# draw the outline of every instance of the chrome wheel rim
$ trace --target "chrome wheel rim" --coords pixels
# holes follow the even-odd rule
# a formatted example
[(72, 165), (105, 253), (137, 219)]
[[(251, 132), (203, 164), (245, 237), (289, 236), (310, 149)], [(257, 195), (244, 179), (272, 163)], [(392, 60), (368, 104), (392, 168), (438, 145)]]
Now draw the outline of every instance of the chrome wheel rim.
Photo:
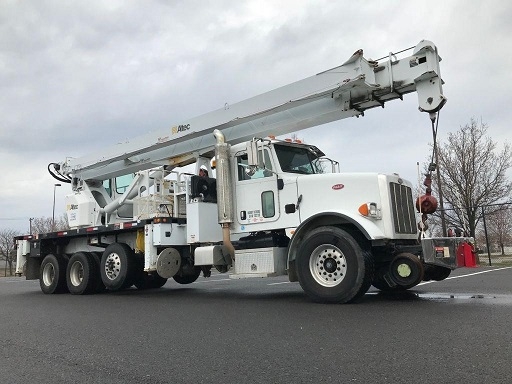
[(312, 276), (317, 283), (325, 287), (332, 287), (341, 283), (346, 276), (347, 266), (346, 258), (340, 249), (330, 244), (323, 244), (314, 249), (311, 255), (309, 265), (310, 271)]
[(82, 283), (84, 276), (84, 271), (83, 264), (79, 261), (75, 261), (72, 265), (70, 269), (69, 278), (70, 276), (70, 281), (74, 287), (78, 286)]
[(121, 264), (121, 260), (118, 254), (114, 253), (112, 253), (107, 256), (105, 263), (105, 273), (108, 279), (111, 280), (115, 280), (120, 274)]
[(52, 263), (47, 263), (44, 267), (42, 276), (44, 285), (49, 287), (53, 284), (55, 277), (55, 269)]

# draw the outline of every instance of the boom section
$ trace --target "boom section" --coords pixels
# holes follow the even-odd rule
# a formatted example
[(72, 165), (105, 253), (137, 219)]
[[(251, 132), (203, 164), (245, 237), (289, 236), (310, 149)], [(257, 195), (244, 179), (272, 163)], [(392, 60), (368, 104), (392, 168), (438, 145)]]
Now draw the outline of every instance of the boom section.
[(362, 50), (357, 51), (344, 64), (296, 82), (217, 110), (182, 122), (173, 126), (97, 152), (85, 157), (68, 160), (60, 164), (61, 173), (83, 180), (103, 180), (125, 174), (164, 165), (178, 166), (187, 164), (193, 158), (213, 151), (215, 144), (213, 130), (219, 129), (231, 145), (250, 140), (256, 136), (281, 135), (349, 117), (362, 115), (365, 110), (383, 105), (388, 101), (401, 98), (404, 94), (416, 91), (418, 95), (419, 110), (427, 112), (437, 112), (447, 101), (442, 92), (442, 81), (439, 68), (440, 59), (435, 45), (431, 41), (422, 40), (414, 49), (412, 55), (401, 59), (390, 53), (388, 59), (380, 62), (364, 59)]

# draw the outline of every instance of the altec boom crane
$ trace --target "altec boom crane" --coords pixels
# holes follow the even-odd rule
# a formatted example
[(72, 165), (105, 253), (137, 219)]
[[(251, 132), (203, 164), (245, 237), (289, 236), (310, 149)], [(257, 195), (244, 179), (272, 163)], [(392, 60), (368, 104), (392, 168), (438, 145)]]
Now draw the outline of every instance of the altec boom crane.
[[(328, 159), (316, 146), (267, 138), (349, 117), (362, 115), (365, 111), (412, 92), (418, 93), (419, 109), (434, 118), (444, 104), (437, 49), (432, 42), (423, 40), (414, 48), (411, 56), (399, 59), (393, 53), (383, 62), (365, 60), (361, 49), (342, 65), (280, 88), (186, 121), (166, 129), (82, 158), (51, 164), (49, 170), (56, 179), (72, 184), (72, 193), (65, 197), (70, 230), (16, 238), (18, 249), (18, 274), (26, 266), (26, 279), (39, 279), (42, 292), (51, 293), (67, 290), (73, 294), (93, 293), (101, 289), (120, 290), (135, 284), (139, 289), (161, 287), (169, 277), (182, 284), (193, 283), (201, 273), (208, 278), (212, 267), (235, 278), (288, 274), (290, 281), (298, 281), (312, 300), (324, 302), (350, 302), (362, 296), (372, 284), (382, 290), (407, 289), (426, 279), (444, 279), (454, 268), (466, 264), (471, 238), (426, 239), (418, 233), (411, 184), (396, 175), (340, 173), (337, 162)], [(216, 177), (201, 177), (181, 172), (181, 167), (195, 163), (197, 172), (203, 166), (212, 176), (214, 158)]]

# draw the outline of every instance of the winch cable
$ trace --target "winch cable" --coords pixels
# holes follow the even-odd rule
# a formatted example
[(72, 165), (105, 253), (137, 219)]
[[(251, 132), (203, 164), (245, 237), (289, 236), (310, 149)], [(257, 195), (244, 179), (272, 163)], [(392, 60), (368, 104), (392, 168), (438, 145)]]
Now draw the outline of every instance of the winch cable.
[[(441, 221), (441, 225), (443, 233), (443, 237), (447, 235), (445, 220), (444, 204), (443, 199), (442, 189), (441, 182), (441, 175), (439, 171), (439, 165), (437, 136), (438, 132), (439, 117), (440, 111), (437, 111), (437, 119), (435, 129), (434, 128), (434, 122), (431, 117), (432, 122), (433, 140), (433, 152), (432, 157), (435, 158), (435, 164), (432, 160), (432, 172), (436, 170), (437, 178), (437, 189), (439, 200), (439, 204)], [(435, 112), (433, 116), (435, 119)]]
[[(420, 232), (419, 237), (421, 238), (425, 236), (425, 232), (428, 228), (427, 221), (427, 215), (434, 213), (437, 209), (437, 200), (431, 195), (432, 191), (431, 184), (432, 186), (432, 173), (437, 170), (437, 165), (435, 161), (437, 160), (437, 138), (439, 118), (439, 112), (431, 112), (430, 117), (432, 128), (432, 132), (433, 142), (431, 160), (423, 184), (426, 187), (425, 194), (418, 197), (416, 204), (418, 211), (421, 216), (421, 221), (418, 225)], [(439, 172), (438, 175), (438, 184), (440, 183), (439, 178)], [(419, 168), (418, 170), (418, 178), (419, 176)]]
[[(418, 225), (420, 232), (420, 239), (425, 238), (426, 224), (422, 219), (418, 224)], [(421, 176), (420, 168), (420, 164), (418, 161), (417, 163), (418, 191), (420, 191), (422, 187)], [(420, 216), (423, 217), (422, 207), (419, 203), (418, 209)]]
[[(434, 162), (435, 158), (435, 155), (437, 151), (437, 136), (439, 120), (440, 111), (438, 111), (436, 115), (436, 112), (434, 112), (430, 113), (430, 117), (432, 125), (433, 146), (432, 151), (431, 161), (429, 165), (429, 171), (432, 172), (436, 170), (437, 166), (438, 165)], [(437, 118), (436, 117), (437, 114)]]

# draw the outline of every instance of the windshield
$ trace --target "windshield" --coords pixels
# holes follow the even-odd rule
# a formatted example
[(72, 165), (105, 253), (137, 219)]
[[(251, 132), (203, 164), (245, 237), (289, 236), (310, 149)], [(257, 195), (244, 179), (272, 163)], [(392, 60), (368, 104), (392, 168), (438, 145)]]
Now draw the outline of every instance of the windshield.
[(315, 147), (303, 147), (287, 145), (275, 144), (275, 149), (279, 163), (283, 172), (287, 172), (305, 174), (325, 173), (320, 161), (320, 156), (324, 155)]

